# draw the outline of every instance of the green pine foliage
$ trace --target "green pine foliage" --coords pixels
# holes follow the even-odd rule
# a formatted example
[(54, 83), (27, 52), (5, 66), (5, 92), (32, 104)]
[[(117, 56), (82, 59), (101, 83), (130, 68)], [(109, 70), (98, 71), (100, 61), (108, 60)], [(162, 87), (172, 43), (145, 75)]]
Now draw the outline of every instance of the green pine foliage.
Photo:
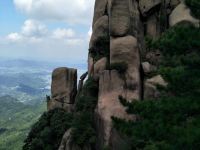
[(90, 54), (93, 58), (96, 62), (97, 61), (103, 57), (107, 57), (109, 60), (110, 48), (110, 40), (108, 35), (105, 35), (105, 36), (98, 39), (98, 40), (91, 49), (89, 49)]
[(132, 150), (136, 149), (155, 150), (178, 150), (176, 149), (187, 150), (192, 149), (196, 150), (200, 149), (200, 140), (199, 142), (200, 134), (200, 98), (196, 98), (192, 97), (188, 98), (182, 98), (173, 97), (169, 98), (163, 98), (157, 101), (153, 100), (147, 100), (139, 102), (135, 102), (130, 104), (126, 104), (128, 113), (135, 114), (138, 116), (138, 120), (135, 122), (127, 122), (113, 117), (115, 128), (119, 131), (127, 136), (131, 142), (129, 142)]
[(170, 57), (179, 55), (183, 54), (184, 55), (190, 53), (192, 52), (190, 51), (196, 51), (200, 52), (200, 32), (199, 28), (196, 28), (191, 25), (178, 25), (169, 29), (165, 32), (163, 34), (160, 38), (156, 40), (152, 40), (148, 39), (147, 42), (148, 42), (147, 45), (150, 49), (160, 49), (165, 56), (170, 56)]
[(86, 82), (81, 92), (78, 96), (75, 107), (76, 111), (74, 114), (68, 113), (62, 109), (55, 109), (44, 113), (40, 118), (37, 123), (34, 124), (28, 136), (24, 142), (23, 150), (57, 150), (64, 134), (69, 128), (72, 128), (72, 141), (71, 139), (72, 144), (81, 147), (89, 146), (94, 147), (96, 140), (96, 132), (94, 126), (94, 110), (96, 106), (98, 95), (98, 83), (90, 77)]
[(76, 112), (75, 117), (73, 123), (72, 138), (73, 144), (77, 145), (81, 147), (85, 146), (89, 146), (93, 147), (95, 146), (96, 138), (96, 134), (94, 122), (94, 110), (96, 106), (98, 98), (98, 84), (93, 78), (89, 78), (84, 85), (83, 89), (80, 95), (78, 96), (76, 104)]
[(193, 16), (199, 19), (200, 19), (200, 1), (198, 0), (185, 0), (186, 5), (190, 8), (191, 11)]
[(150, 50), (155, 48), (160, 50), (163, 54), (163, 58), (162, 62), (159, 66), (158, 73), (162, 75), (168, 83), (168, 88), (162, 89), (165, 94), (158, 100), (146, 100), (129, 103), (123, 97), (119, 97), (120, 102), (127, 108), (127, 113), (134, 114), (138, 117), (135, 122), (131, 121), (128, 122), (117, 118), (113, 118), (114, 126), (119, 132), (127, 137), (130, 147), (126, 150), (136, 150), (140, 149), (149, 150), (175, 150), (179, 149), (184, 150), (196, 150), (200, 149), (200, 109), (200, 71), (199, 67), (200, 63), (200, 33), (199, 29), (189, 26), (178, 25), (168, 30), (157, 40), (147, 40)]
[(23, 150), (57, 150), (58, 148), (63, 135), (64, 134), (66, 130), (70, 128), (73, 120), (73, 118), (72, 114), (70, 114), (61, 109), (56, 109), (48, 112), (45, 112), (40, 118), (38, 122), (34, 124), (28, 136), (25, 141), (25, 143), (23, 147)]

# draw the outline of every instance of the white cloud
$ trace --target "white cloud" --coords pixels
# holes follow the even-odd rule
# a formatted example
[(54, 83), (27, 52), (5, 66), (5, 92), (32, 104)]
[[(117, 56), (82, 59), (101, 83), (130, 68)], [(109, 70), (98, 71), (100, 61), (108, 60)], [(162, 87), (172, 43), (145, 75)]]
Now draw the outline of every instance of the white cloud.
[(11, 34), (7, 35), (6, 39), (7, 39), (13, 42), (21, 41), (23, 39), (21, 35), (18, 33), (9, 33)]
[(47, 27), (43, 24), (38, 21), (29, 19), (30, 20), (27, 20), (25, 21), (23, 26), (22, 29), (22, 34), (26, 36), (40, 37), (46, 35), (48, 31), (47, 32)]
[(51, 20), (66, 21), (67, 23), (74, 24), (76, 23), (81, 24), (91, 24), (91, 20), (93, 12), (94, 2), (96, 0), (55, 0), (14, 0), (14, 5), (15, 3), (16, 8), (29, 17), (34, 18), (40, 20)]
[(54, 32), (53, 30), (53, 34), (52, 37), (57, 39), (70, 38), (74, 37), (75, 35), (75, 31), (71, 29), (63, 29), (60, 28), (56, 29)]
[(30, 19), (25, 21), (21, 28), (21, 31), (8, 34), (5, 38), (0, 39), (0, 49), (3, 49), (3, 51), (0, 51), (0, 55), (3, 56), (28, 58), (50, 60), (67, 60), (73, 62), (87, 61), (88, 45), (88, 36), (89, 36), (87, 32), (83, 33), (76, 32), (73, 28), (62, 28), (48, 29), (42, 22)]

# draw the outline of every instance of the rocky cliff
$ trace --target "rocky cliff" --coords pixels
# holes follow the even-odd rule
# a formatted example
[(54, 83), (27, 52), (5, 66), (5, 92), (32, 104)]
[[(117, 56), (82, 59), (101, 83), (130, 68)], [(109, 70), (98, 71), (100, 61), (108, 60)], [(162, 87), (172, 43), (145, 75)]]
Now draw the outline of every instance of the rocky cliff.
[[(163, 77), (158, 70), (163, 59), (165, 59), (165, 53), (161, 52), (162, 48), (149, 47), (149, 43), (161, 37), (165, 31), (178, 25), (192, 26), (199, 29), (200, 21), (198, 16), (193, 14), (189, 6), (182, 0), (96, 0), (95, 5), (93, 23), (92, 25), (93, 31), (89, 45), (88, 60), (88, 73), (85, 73), (80, 79), (77, 93), (77, 70), (68, 68), (59, 68), (54, 71), (52, 77), (52, 94), (48, 101), (48, 111), (59, 107), (79, 117), (81, 113), (89, 113), (86, 109), (90, 109), (90, 116), (92, 119), (91, 126), (95, 133), (95, 142), (91, 143), (86, 140), (86, 145), (74, 142), (74, 130), (73, 125), (64, 135), (59, 150), (76, 150), (83, 149), (87, 150), (94, 149), (100, 150), (108, 148), (114, 150), (121, 149), (118, 143), (123, 143), (124, 138), (113, 126), (113, 118), (117, 118), (133, 122), (138, 120), (137, 114), (127, 114), (127, 109), (118, 99), (124, 100), (128, 103), (136, 102), (145, 99), (158, 99), (163, 93), (158, 89), (167, 87), (169, 83)], [(85, 135), (86, 128), (82, 128), (83, 131), (79, 130), (81, 134)], [(94, 100), (94, 103), (87, 105), (91, 99)], [(84, 82), (87, 75), (89, 81)], [(87, 96), (86, 104), (82, 104)], [(92, 91), (92, 88), (96, 88), (97, 92)], [(90, 81), (92, 79), (92, 85)]]

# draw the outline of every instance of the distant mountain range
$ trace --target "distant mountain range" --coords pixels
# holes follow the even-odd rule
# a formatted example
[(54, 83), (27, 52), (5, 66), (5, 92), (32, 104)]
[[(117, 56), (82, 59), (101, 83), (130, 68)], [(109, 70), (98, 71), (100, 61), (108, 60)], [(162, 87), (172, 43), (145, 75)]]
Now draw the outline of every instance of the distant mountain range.
[(84, 64), (72, 64), (64, 62), (52, 62), (38, 61), (19, 59), (9, 60), (11, 59), (4, 59), (0, 60), (0, 96), (10, 95), (11, 96), (16, 98), (22, 102), (28, 103), (32, 103), (34, 99), (35, 100), (43, 100), (46, 95), (49, 95), (50, 92), (51, 74), (54, 69), (58, 67), (71, 67), (78, 68), (78, 72), (79, 76), (83, 73), (84, 73), (86, 69), (86, 65)]

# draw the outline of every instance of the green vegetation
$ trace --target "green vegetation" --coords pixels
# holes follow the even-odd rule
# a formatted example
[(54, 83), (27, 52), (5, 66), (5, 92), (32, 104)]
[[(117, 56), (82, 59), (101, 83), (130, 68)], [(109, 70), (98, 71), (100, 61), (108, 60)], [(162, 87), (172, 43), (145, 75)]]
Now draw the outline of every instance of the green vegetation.
[(23, 150), (57, 150), (63, 135), (69, 128), (72, 128), (72, 144), (80, 147), (89, 146), (95, 147), (96, 138), (96, 134), (94, 126), (94, 110), (96, 106), (98, 94), (98, 83), (91, 78), (89, 78), (84, 85), (82, 91), (78, 97), (76, 103), (75, 110), (76, 108), (76, 113), (72, 114), (68, 113), (61, 109), (56, 109), (45, 113), (41, 116), (39, 120), (32, 128), (28, 136), (25, 141), (25, 146), (24, 144)]
[(193, 16), (199, 19), (200, 19), (200, 1), (198, 0), (185, 0), (186, 5), (191, 9), (192, 15), (195, 15)]
[(23, 150), (54, 150), (58, 149), (60, 142), (65, 131), (71, 127), (73, 116), (70, 114), (61, 109), (57, 109), (47, 112), (45, 112), (40, 118), (38, 122), (34, 124), (28, 136), (25, 141), (25, 145), (23, 146)]
[(125, 73), (127, 71), (128, 67), (127, 63), (123, 62), (118, 62), (120, 63), (114, 63), (110, 64), (110, 70), (116, 70), (121, 74)]
[(183, 150), (194, 149), (200, 149), (199, 139), (200, 135), (200, 98), (177, 98), (163, 98), (157, 101), (149, 100), (139, 102), (135, 102), (130, 104), (127, 103), (126, 105), (128, 108), (128, 113), (135, 114), (139, 116), (137, 122), (127, 122), (113, 117), (114, 122), (114, 126), (122, 133), (129, 137), (131, 150), (135, 149), (154, 150), (175, 150), (179, 149)]
[(31, 127), (37, 120), (45, 109), (46, 104), (45, 103), (41, 103), (33, 105), (25, 105), (17, 100), (9, 96), (3, 96), (5, 97), (0, 97), (0, 129), (0, 149), (3, 150), (21, 150), (23, 145), (23, 142), (27, 135)]
[(96, 106), (98, 98), (98, 83), (91, 78), (89, 78), (86, 82), (83, 88), (82, 92), (79, 96), (76, 103), (76, 112), (73, 124), (72, 137), (73, 140), (72, 140), (74, 144), (79, 146), (81, 147), (86, 146), (90, 146), (94, 147), (95, 146), (96, 138), (96, 134), (94, 126), (94, 110)]
[(99, 39), (98, 40), (91, 49), (89, 49), (90, 54), (93, 58), (96, 62), (97, 61), (103, 57), (107, 57), (109, 60), (110, 46), (110, 42), (109, 35), (108, 37), (107, 35)]
[(165, 56), (173, 56), (173, 57), (181, 54), (185, 55), (186, 54), (191, 53), (191, 51), (199, 51), (200, 47), (200, 32), (199, 28), (196, 28), (192, 26), (186, 25), (178, 25), (174, 27), (167, 30), (160, 38), (156, 40), (152, 40), (147, 38), (147, 46), (150, 50), (153, 49), (160, 49)]
[(127, 107), (127, 113), (134, 114), (138, 117), (135, 122), (131, 121), (127, 122), (113, 117), (114, 126), (119, 132), (127, 137), (126, 141), (130, 146), (127, 150), (141, 149), (148, 150), (175, 150), (179, 149), (183, 150), (194, 149), (200, 149), (199, 140), (200, 136), (200, 72), (199, 68), (200, 62), (200, 33), (199, 29), (189, 26), (184, 26), (180, 25), (166, 31), (158, 40), (148, 40), (148, 45), (150, 49), (159, 49), (163, 54), (163, 59), (160, 65), (157, 73), (162, 75), (169, 84), (167, 88), (161, 89), (163, 93), (159, 100), (149, 100), (137, 101), (129, 104), (123, 97), (119, 97), (120, 102)]

